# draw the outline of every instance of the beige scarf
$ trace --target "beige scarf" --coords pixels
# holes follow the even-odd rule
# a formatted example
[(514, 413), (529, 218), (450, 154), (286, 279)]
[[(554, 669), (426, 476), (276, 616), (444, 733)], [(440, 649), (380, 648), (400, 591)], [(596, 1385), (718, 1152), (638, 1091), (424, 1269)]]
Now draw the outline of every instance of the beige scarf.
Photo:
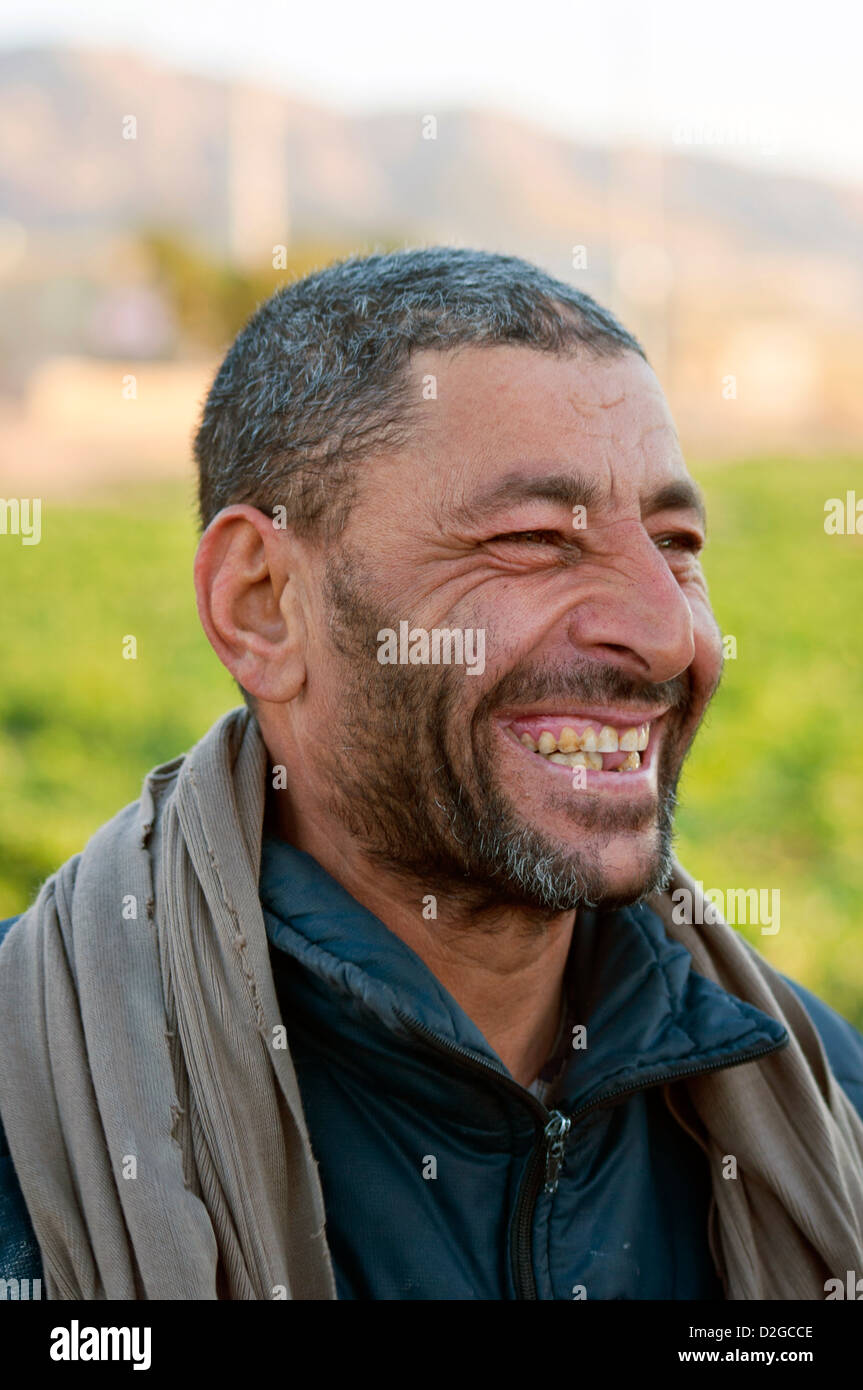
[[(257, 887), (268, 757), (255, 720), (241, 707), (222, 718), (190, 753), (150, 773), (139, 802), (123, 810), (45, 884), (34, 907), (12, 928), (0, 952), (0, 1009), (4, 1044), (0, 1080), (0, 1108), (14, 1162), (41, 1249), (48, 1296), (54, 1299), (335, 1299), (321, 1188), (290, 1054), (284, 1044)], [(792, 1044), (773, 1056), (669, 1087), (668, 1098), (676, 1116), (707, 1150), (713, 1179), (712, 1248), (730, 1298), (824, 1298), (824, 1280), (863, 1270), (863, 1125), (831, 1074), (818, 1035), (800, 1003), (776, 973), (725, 923), (698, 930), (673, 925), (669, 894), (656, 901), (670, 934), (692, 953), (695, 969), (786, 1025)], [(737, 1158), (737, 1178), (722, 1177), (724, 1155)]]

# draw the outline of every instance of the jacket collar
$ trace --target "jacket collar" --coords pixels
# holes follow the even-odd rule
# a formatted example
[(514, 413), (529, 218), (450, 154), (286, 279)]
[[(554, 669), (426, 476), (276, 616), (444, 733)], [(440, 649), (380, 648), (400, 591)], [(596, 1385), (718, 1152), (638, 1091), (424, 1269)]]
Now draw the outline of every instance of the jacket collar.
[[(742, 1061), (783, 1046), (788, 1034), (777, 1021), (693, 971), (689, 951), (667, 937), (660, 918), (644, 904), (614, 911), (580, 911), (567, 968), (569, 1011), (560, 1058), (565, 1069), (555, 1105), (569, 1112), (585, 1109), (612, 1096)], [(329, 1026), (339, 1029), (339, 1016), (361, 1018), (366, 1027), (380, 1029), (416, 1048), (417, 1039), (405, 1019), (500, 1071), (504, 1065), (473, 1022), (416, 953), (346, 891), (312, 857), (279, 840), (264, 837), (259, 888), (270, 942), (302, 965), (320, 1000), (341, 996), (342, 1010), (329, 1008)], [(581, 1023), (586, 1028), (585, 1047), (573, 1047), (573, 1027)]]

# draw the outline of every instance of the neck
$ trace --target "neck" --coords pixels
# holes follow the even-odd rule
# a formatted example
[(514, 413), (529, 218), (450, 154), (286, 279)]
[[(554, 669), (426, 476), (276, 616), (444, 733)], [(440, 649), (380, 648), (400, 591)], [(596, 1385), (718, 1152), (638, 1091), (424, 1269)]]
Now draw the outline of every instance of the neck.
[(515, 1080), (528, 1087), (549, 1057), (559, 1025), (564, 973), (574, 925), (574, 911), (556, 914), (540, 913), (516, 906), (472, 908), (459, 901), (435, 896), (432, 884), (411, 883), (366, 858), (344, 828), (312, 813), (297, 816), (283, 793), (272, 797), (268, 809), (268, 829), (315, 859), (340, 884), (418, 955), (478, 1028)]

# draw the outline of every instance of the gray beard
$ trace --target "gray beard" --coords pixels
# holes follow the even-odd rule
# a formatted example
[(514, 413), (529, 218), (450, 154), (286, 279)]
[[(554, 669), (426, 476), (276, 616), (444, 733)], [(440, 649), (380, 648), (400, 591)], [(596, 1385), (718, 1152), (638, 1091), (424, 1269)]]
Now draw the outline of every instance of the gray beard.
[(486, 866), (489, 879), (505, 887), (508, 902), (514, 899), (554, 914), (577, 907), (620, 906), (634, 902), (666, 886), (671, 876), (673, 859), (672, 844), (673, 812), (676, 800), (672, 790), (659, 798), (655, 849), (648, 869), (631, 891), (611, 894), (607, 889), (602, 863), (571, 848), (562, 848), (527, 824), (513, 820), (505, 830), (499, 823), (476, 826), (477, 855)]

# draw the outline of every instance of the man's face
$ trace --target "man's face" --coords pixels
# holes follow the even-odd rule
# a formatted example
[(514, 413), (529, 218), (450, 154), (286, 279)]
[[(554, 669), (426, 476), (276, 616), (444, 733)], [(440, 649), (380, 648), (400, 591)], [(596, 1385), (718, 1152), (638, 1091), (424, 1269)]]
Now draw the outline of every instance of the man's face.
[[(675, 785), (686, 753), (721, 673), (721, 645), (698, 558), (704, 527), (664, 398), (652, 370), (634, 354), (598, 360), (557, 357), (519, 347), (419, 353), (410, 365), (418, 404), (416, 433), (409, 448), (369, 465), (342, 540), (326, 557), (323, 592), (327, 620), (304, 698), (305, 724), (328, 807), (373, 859), (437, 891), (483, 906), (519, 904), (551, 913), (587, 902), (629, 902), (658, 887), (668, 871)], [(398, 631), (406, 622), (415, 658), (424, 652), (415, 630), (462, 630), (472, 665), (410, 663), (379, 661), (383, 629)], [(436, 399), (423, 399), (423, 379), (436, 377)], [(484, 632), (484, 663), (478, 659), (477, 633)]]

